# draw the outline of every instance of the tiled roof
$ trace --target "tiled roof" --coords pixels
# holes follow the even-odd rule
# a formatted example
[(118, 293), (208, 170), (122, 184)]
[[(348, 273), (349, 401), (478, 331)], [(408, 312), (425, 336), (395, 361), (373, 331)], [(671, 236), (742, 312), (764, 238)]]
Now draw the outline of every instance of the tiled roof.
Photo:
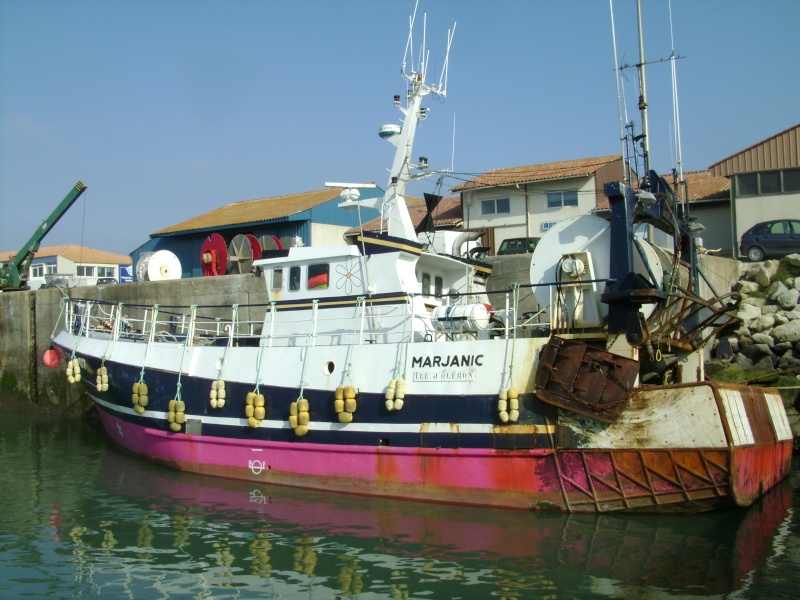
[[(687, 187), (688, 199), (691, 202), (725, 199), (730, 199), (730, 180), (726, 177), (712, 175), (710, 171), (706, 170), (684, 172)], [(608, 210), (610, 205), (607, 198), (603, 197), (604, 198), (597, 203), (596, 210)], [(673, 184), (667, 177), (668, 183)]]
[(154, 232), (152, 236), (164, 235), (173, 233), (207, 229), (217, 227), (269, 221), (284, 218), (312, 208), (338, 197), (343, 188), (325, 188), (325, 189), (288, 195), (241, 201), (230, 204), (191, 218), (179, 223)]
[(713, 176), (709, 170), (699, 170), (684, 173), (687, 184), (688, 197), (689, 201), (724, 199), (730, 199), (730, 179), (722, 176)]
[[(442, 199), (432, 213), (434, 218), (434, 226), (438, 228), (449, 226), (457, 226), (461, 224), (462, 220), (462, 208), (460, 198), (456, 196)], [(426, 212), (426, 205), (424, 199), (415, 197), (405, 196), (405, 199), (412, 222), (415, 227), (419, 225), (425, 216)], [(380, 217), (363, 224), (363, 231), (378, 231), (380, 228)], [(354, 234), (359, 232), (361, 228), (356, 227), (347, 231), (346, 234)]]
[[(35, 254), (35, 258), (43, 258), (61, 256), (75, 263), (89, 264), (129, 265), (133, 263), (130, 256), (117, 254), (105, 251), (83, 247), (76, 245), (69, 244), (47, 247), (40, 247)], [(19, 251), (13, 251), (9, 252), (0, 252), (0, 261), (4, 262), (8, 261)]]
[(622, 156), (619, 154), (596, 157), (500, 169), (486, 172), (471, 180), (452, 188), (453, 192), (503, 185), (585, 176), (589, 176), (595, 173), (601, 168), (613, 162), (622, 160)]

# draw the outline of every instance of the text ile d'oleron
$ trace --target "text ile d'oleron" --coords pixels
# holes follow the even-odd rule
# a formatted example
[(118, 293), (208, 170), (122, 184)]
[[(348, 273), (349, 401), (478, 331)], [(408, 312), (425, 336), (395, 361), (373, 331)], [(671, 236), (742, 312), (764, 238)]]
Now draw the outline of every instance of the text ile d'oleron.
[(412, 380), (423, 382), (442, 382), (471, 381), (475, 380), (475, 367), (482, 367), (484, 355), (453, 355), (444, 356), (412, 356)]

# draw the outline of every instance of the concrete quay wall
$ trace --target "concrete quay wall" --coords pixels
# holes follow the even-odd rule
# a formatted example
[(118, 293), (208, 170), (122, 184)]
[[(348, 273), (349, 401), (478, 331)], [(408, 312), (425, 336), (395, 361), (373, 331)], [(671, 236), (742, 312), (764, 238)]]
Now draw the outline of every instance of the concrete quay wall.
[[(33, 291), (0, 292), (0, 409), (9, 406), (23, 407), (46, 412), (61, 412), (83, 406), (84, 394), (81, 386), (69, 384), (66, 379), (64, 363), (53, 369), (46, 367), (42, 360), (43, 353), (50, 347), (51, 335), (63, 327), (62, 300), (65, 294), (71, 297), (131, 305), (190, 306), (266, 304), (267, 295), (263, 279), (249, 274), (185, 279), (157, 282), (144, 282), (98, 286), (81, 286), (64, 290), (57, 288)], [(240, 320), (263, 319), (265, 308), (257, 308), (251, 313), (244, 309), (239, 313)]]

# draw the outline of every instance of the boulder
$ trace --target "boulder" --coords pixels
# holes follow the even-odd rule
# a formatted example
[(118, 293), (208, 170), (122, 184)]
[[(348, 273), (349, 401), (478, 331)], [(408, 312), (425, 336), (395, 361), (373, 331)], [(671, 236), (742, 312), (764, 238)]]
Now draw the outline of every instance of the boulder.
[(793, 310), (797, 305), (800, 298), (800, 290), (794, 289), (795, 288), (789, 289), (785, 288), (776, 294), (774, 298), (775, 302), (785, 310)]
[(769, 345), (761, 343), (754, 343), (742, 348), (741, 353), (748, 358), (755, 364), (756, 364), (764, 358), (769, 356), (772, 360), (773, 355)]
[(777, 294), (782, 292), (787, 289), (786, 285), (781, 281), (774, 281), (768, 285), (765, 292), (767, 296), (770, 300), (774, 300)]
[(760, 308), (752, 304), (743, 302), (740, 306), (736, 316), (744, 322), (746, 322), (761, 316), (761, 312)]
[(751, 370), (754, 364), (753, 361), (748, 358), (741, 352), (736, 354), (735, 359), (735, 363), (744, 371)]
[(793, 350), (790, 350), (781, 355), (777, 363), (777, 367), (782, 370), (791, 369), (795, 368), (800, 367), (800, 353)]
[[(762, 314), (761, 316), (755, 318), (748, 323), (748, 329), (753, 333), (763, 332), (773, 327), (775, 323), (775, 318), (771, 315), (766, 315)], [(753, 338), (755, 340), (754, 335)]]
[(761, 286), (757, 283), (753, 281), (741, 281), (740, 292), (744, 295), (752, 294), (760, 290)]
[(764, 357), (754, 364), (753, 369), (759, 371), (765, 371), (769, 372), (774, 370), (776, 361), (774, 357), (771, 355)]
[(782, 342), (789, 342), (794, 343), (800, 341), (800, 319), (796, 319), (785, 324), (777, 326), (772, 330), (771, 334), (774, 340), (779, 343)]
[(742, 300), (740, 307), (748, 305), (760, 308), (767, 305), (767, 299), (765, 298), (754, 296), (745, 296)]
[(770, 260), (761, 264), (752, 274), (753, 280), (759, 284), (760, 286), (765, 288), (769, 285), (772, 278), (777, 272), (780, 263), (777, 261)]
[(787, 266), (796, 268), (800, 268), (800, 254), (794, 253), (784, 257), (783, 261)]
[(765, 333), (752, 333), (752, 339), (755, 345), (765, 345), (774, 350), (773, 348), (774, 344), (774, 339), (769, 335)]

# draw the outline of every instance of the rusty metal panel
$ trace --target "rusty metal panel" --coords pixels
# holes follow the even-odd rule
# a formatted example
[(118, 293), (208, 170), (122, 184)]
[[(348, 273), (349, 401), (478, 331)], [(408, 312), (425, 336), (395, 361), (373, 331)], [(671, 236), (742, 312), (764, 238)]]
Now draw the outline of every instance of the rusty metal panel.
[(581, 342), (553, 336), (542, 350), (535, 381), (537, 396), (543, 401), (604, 422), (614, 422), (622, 411), (638, 374), (638, 362), (591, 347)]
[(558, 445), (563, 448), (632, 449), (676, 449), (707, 448), (726, 449), (729, 445), (711, 385), (702, 383), (671, 387), (650, 387), (637, 390), (631, 396), (625, 410), (614, 424), (601, 423), (593, 419), (562, 411), (559, 417)]

